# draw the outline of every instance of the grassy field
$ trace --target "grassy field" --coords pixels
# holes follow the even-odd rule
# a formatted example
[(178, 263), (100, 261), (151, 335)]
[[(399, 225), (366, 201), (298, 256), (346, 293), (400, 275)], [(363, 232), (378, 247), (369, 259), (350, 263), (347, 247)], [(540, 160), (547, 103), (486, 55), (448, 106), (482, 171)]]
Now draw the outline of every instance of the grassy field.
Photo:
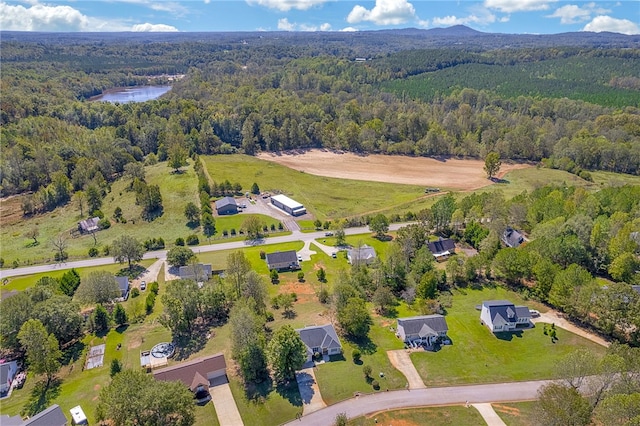
[(501, 287), (478, 290), (468, 289), (454, 292), (453, 305), (448, 311), (446, 318), (449, 329), (449, 336), (454, 344), (450, 346), (444, 346), (437, 352), (418, 351), (411, 354), (411, 359), (427, 386), (443, 386), (473, 383), (492, 383), (540, 379), (548, 379), (554, 377), (556, 364), (559, 359), (579, 347), (584, 347), (602, 355), (606, 349), (594, 343), (557, 327), (557, 341), (553, 344), (550, 338), (543, 334), (543, 328), (540, 323), (534, 328), (511, 333), (492, 334), (479, 320), (480, 312), (474, 308), (485, 300), (510, 300), (517, 305), (522, 304), (537, 308), (537, 304), (530, 301), (523, 301), (516, 293), (508, 291)]
[(531, 401), (527, 402), (493, 404), (492, 405), (496, 412), (508, 426), (535, 426), (539, 424), (539, 422), (536, 416), (536, 401)]
[[(250, 188), (253, 183), (257, 183), (261, 190), (273, 193), (282, 192), (306, 206), (308, 211), (321, 220), (340, 218), (380, 210), (389, 210), (395, 206), (408, 206), (425, 193), (422, 186), (392, 184), (321, 177), (304, 173), (246, 155), (202, 156), (206, 163), (208, 172), (214, 181), (220, 182), (226, 179), (232, 182), (239, 182), (243, 188)], [(233, 174), (228, 173), (231, 169)]]
[(459, 406), (415, 408), (380, 412), (367, 416), (351, 419), (347, 422), (349, 426), (368, 426), (373, 424), (388, 425), (411, 426), (429, 425), (434, 426), (464, 425), (467, 426), (480, 425), (484, 426), (486, 424), (478, 411), (471, 407), (467, 408)]

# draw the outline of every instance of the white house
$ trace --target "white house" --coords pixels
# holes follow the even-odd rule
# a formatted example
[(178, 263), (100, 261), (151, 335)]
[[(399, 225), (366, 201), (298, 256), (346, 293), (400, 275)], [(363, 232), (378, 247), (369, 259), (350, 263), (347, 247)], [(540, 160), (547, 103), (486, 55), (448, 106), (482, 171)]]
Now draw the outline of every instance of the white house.
[(0, 394), (4, 394), (8, 392), (15, 377), (17, 373), (18, 366), (16, 361), (11, 361), (0, 364)]
[(445, 317), (441, 315), (435, 314), (433, 315), (419, 316), (403, 318), (398, 318), (397, 323), (397, 336), (407, 343), (414, 341), (419, 341), (431, 344), (441, 338), (447, 337), (448, 327)]
[(347, 259), (350, 264), (369, 264), (373, 262), (376, 258), (376, 253), (374, 248), (365, 244), (359, 247), (350, 249), (347, 252)]
[(495, 300), (493, 301), (483, 301), (481, 309), (480, 319), (482, 324), (486, 325), (492, 332), (496, 332), (511, 331), (516, 329), (518, 325), (529, 325), (531, 318), (531, 314), (527, 306), (516, 306), (508, 300)]
[(311, 361), (315, 353), (323, 355), (336, 355), (342, 353), (342, 348), (340, 342), (333, 325), (329, 324), (321, 326), (310, 326), (296, 330), (299, 334), (307, 349), (307, 360)]

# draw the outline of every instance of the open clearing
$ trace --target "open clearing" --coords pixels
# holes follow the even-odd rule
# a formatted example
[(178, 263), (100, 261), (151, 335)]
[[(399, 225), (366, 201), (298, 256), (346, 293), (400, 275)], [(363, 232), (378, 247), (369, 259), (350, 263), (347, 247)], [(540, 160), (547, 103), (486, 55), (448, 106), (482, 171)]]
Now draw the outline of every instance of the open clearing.
[[(486, 174), (483, 169), (485, 161), (477, 160), (445, 159), (439, 160), (433, 158), (380, 155), (361, 155), (321, 150), (311, 150), (303, 153), (287, 153), (283, 154), (263, 153), (259, 154), (258, 158), (277, 163), (296, 170), (315, 175), (337, 178), (438, 187), (443, 187), (464, 190), (471, 190), (490, 185), (491, 181), (486, 178)], [(527, 168), (532, 166), (526, 164), (503, 164), (500, 170), (499, 177), (512, 170)]]

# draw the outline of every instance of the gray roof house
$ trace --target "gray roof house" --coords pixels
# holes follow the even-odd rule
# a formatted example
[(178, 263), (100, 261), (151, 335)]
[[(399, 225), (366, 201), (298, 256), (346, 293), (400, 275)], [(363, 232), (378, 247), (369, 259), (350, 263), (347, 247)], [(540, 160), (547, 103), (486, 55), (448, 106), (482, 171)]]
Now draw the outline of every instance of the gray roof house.
[(212, 264), (207, 264), (197, 263), (199, 264), (189, 265), (179, 267), (178, 276), (182, 279), (191, 279), (197, 282), (203, 282), (208, 281), (212, 274)]
[(129, 293), (129, 278), (126, 276), (115, 276), (115, 279), (120, 289), (121, 295), (119, 299), (122, 301), (127, 300)]
[(216, 201), (215, 200), (215, 205), (218, 215), (225, 215), (234, 214), (238, 213), (238, 207), (236, 201), (233, 197), (228, 197), (228, 196)]
[(340, 342), (333, 325), (328, 324), (321, 326), (308, 326), (304, 328), (296, 330), (299, 334), (306, 347), (307, 353), (307, 360), (311, 361), (315, 352), (324, 355), (336, 355), (342, 353), (342, 348)]
[(515, 330), (518, 325), (530, 325), (531, 314), (527, 306), (516, 306), (508, 300), (495, 300), (482, 302), (480, 319), (482, 324), (486, 325), (492, 332), (510, 331)]
[(507, 227), (503, 233), (501, 239), (504, 244), (508, 247), (517, 247), (524, 242), (524, 236), (519, 232), (511, 227)]
[(91, 218), (83, 220), (79, 222), (78, 223), (78, 231), (83, 234), (88, 233), (95, 232), (99, 230), (99, 228), (98, 224), (101, 218), (97, 217), (93, 217), (95, 218)]
[(373, 262), (376, 258), (376, 253), (373, 247), (369, 246), (365, 244), (359, 247), (354, 248), (347, 250), (347, 259), (350, 264), (369, 264)]
[(405, 342), (411, 342), (417, 340), (424, 341), (431, 343), (438, 339), (446, 336), (448, 329), (445, 317), (438, 314), (432, 315), (418, 316), (403, 318), (398, 318), (397, 323), (397, 336)]
[(270, 253), (266, 254), (266, 260), (269, 270), (296, 270), (301, 268), (298, 261), (297, 254), (295, 250), (289, 250), (287, 251), (278, 252)]
[(443, 239), (441, 238), (437, 241), (427, 243), (427, 246), (437, 261), (444, 260), (450, 255), (455, 253), (455, 242), (451, 239)]
[(640, 285), (633, 285), (631, 286), (633, 290), (637, 292), (639, 295), (640, 293)]
[(0, 394), (4, 394), (8, 392), (13, 381), (18, 371), (18, 365), (16, 361), (11, 361), (0, 364)]
[(33, 416), (28, 419), (23, 421), (22, 426), (64, 426), (69, 424), (67, 419), (61, 409), (56, 403), (43, 411)]

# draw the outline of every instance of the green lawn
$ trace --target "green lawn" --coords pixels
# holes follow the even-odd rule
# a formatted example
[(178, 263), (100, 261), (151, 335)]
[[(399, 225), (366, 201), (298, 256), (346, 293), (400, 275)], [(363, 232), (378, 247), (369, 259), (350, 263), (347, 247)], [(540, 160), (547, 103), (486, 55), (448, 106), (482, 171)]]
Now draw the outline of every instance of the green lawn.
[(497, 404), (499, 403), (491, 404), (496, 412), (508, 426), (534, 426), (538, 425), (536, 403), (535, 401), (531, 401), (527, 402), (507, 403)]
[[(38, 280), (46, 276), (54, 278), (59, 278), (69, 270), (64, 269), (23, 276), (13, 277), (9, 277), (7, 284), (2, 286), (2, 292), (15, 290), (22, 291), (35, 285)], [(123, 268), (127, 268), (126, 264), (113, 264), (108, 265), (80, 268), (75, 268), (81, 277), (95, 271), (107, 271), (116, 274)], [(150, 259), (139, 261), (139, 265), (146, 267), (150, 266), (156, 260)]]
[(424, 425), (439, 426), (462, 425), (470, 426), (473, 425), (483, 426), (486, 424), (478, 411), (471, 407), (467, 408), (458, 406), (442, 407), (416, 408), (388, 411), (382, 412), (366, 416), (350, 419), (348, 423), (349, 426), (367, 426), (375, 424), (386, 425), (400, 425), (405, 426)]
[(237, 378), (231, 378), (230, 385), (238, 409), (245, 425), (258, 426), (268, 426), (280, 424), (294, 419), (297, 413), (302, 411), (302, 402), (296, 382), (290, 383), (286, 386), (263, 382), (255, 392), (256, 398), (248, 399), (243, 385)]
[(557, 341), (553, 344), (550, 338), (543, 334), (543, 327), (540, 323), (534, 328), (520, 331), (516, 333), (501, 333), (495, 335), (479, 322), (480, 312), (474, 308), (485, 300), (507, 299), (515, 303), (538, 308), (538, 304), (521, 300), (517, 294), (500, 287), (477, 290), (467, 289), (454, 292), (453, 303), (446, 316), (452, 345), (443, 346), (441, 350), (435, 353), (422, 351), (411, 353), (411, 359), (427, 386), (444, 386), (473, 383), (491, 383), (553, 378), (557, 361), (578, 347), (585, 347), (597, 353), (603, 354), (605, 349), (597, 344), (564, 330), (557, 328)]
[(244, 155), (219, 155), (215, 156), (203, 156), (209, 174), (216, 183), (227, 179), (232, 183), (239, 182), (243, 188), (250, 188), (253, 183), (257, 183), (261, 190), (273, 193), (282, 192), (304, 205), (310, 213), (322, 221), (362, 214), (381, 209), (391, 210), (399, 206), (406, 206), (424, 195), (424, 188), (420, 186), (338, 179), (316, 176), (298, 171), (267, 161)]

